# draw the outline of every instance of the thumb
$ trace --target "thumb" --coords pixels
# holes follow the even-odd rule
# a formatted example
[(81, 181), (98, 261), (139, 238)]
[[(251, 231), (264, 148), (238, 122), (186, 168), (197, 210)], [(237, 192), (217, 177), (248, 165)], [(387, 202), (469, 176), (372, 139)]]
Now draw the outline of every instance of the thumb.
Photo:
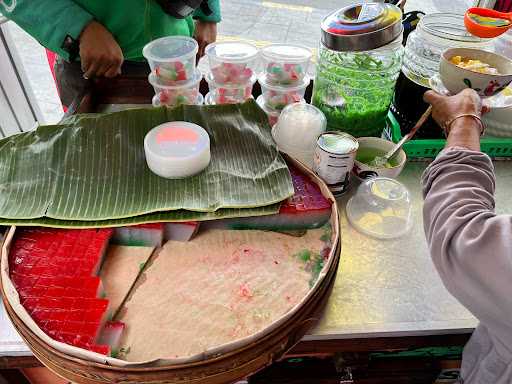
[(425, 91), (423, 98), (424, 101), (432, 105), (444, 98), (445, 97), (441, 95), (435, 92), (435, 91), (430, 90), (426, 92)]

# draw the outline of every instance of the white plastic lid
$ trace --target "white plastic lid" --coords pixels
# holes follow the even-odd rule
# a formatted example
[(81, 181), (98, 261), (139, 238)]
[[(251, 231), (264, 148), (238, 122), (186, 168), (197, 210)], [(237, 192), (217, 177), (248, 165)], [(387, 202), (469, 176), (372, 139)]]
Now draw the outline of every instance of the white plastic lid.
[(206, 47), (205, 51), (208, 56), (223, 62), (238, 63), (247, 62), (257, 57), (259, 53), (259, 51), (257, 47), (251, 44), (243, 42), (221, 42), (217, 43), (212, 43)]
[(193, 175), (203, 170), (210, 163), (210, 141), (208, 133), (201, 127), (193, 123), (178, 121), (162, 124), (152, 129), (146, 136), (144, 140), (144, 145), (147, 163), (150, 169), (155, 173), (160, 176), (168, 178), (181, 178)]
[(167, 36), (152, 41), (143, 48), (143, 56), (147, 59), (153, 61), (169, 61), (186, 60), (198, 53), (198, 43), (192, 38), (184, 36)]
[(270, 61), (284, 62), (293, 63), (299, 63), (304, 62), (310, 60), (312, 55), (312, 51), (305, 46), (297, 44), (272, 44), (265, 47), (261, 49), (262, 57)]
[(370, 236), (381, 239), (390, 239), (402, 236), (410, 230), (412, 222), (410, 195), (406, 187), (397, 181), (393, 179), (382, 177), (376, 177), (363, 182), (355, 194), (348, 202), (346, 208), (347, 217), (351, 225), (359, 231)]
[(307, 76), (304, 77), (301, 82), (295, 85), (277, 85), (268, 79), (267, 75), (263, 75), (258, 78), (258, 81), (262, 87), (279, 93), (290, 93), (305, 89), (310, 83), (310, 78)]
[(151, 85), (158, 88), (165, 89), (174, 90), (194, 88), (198, 86), (198, 85), (202, 79), (202, 73), (197, 69), (196, 69), (193, 77), (189, 81), (177, 83), (174, 85), (167, 85), (162, 83), (158, 80), (158, 76), (152, 71), (148, 76), (148, 80)]

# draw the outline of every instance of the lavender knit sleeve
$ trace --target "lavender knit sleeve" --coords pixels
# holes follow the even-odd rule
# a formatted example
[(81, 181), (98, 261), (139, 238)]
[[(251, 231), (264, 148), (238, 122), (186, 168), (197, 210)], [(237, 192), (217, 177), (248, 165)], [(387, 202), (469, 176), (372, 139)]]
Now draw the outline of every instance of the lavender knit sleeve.
[(494, 211), (495, 174), (490, 158), (485, 154), (462, 148), (451, 148), (443, 151), (425, 172), (422, 179), (424, 198), (424, 228), (433, 261), (447, 289), (503, 342), (503, 347), (512, 350), (512, 215), (497, 215)]

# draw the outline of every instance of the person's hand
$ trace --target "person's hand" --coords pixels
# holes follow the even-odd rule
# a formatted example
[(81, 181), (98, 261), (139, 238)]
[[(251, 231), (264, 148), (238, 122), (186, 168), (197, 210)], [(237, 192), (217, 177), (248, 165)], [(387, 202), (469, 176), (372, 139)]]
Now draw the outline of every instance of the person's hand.
[(468, 88), (453, 96), (444, 96), (432, 91), (427, 91), (424, 95), (424, 101), (432, 105), (432, 116), (441, 127), (446, 123), (450, 121), (457, 116), (464, 114), (473, 114), (479, 116), (485, 111), (480, 96), (473, 90)]
[(481, 122), (478, 118), (489, 109), (482, 104), (480, 96), (473, 89), (466, 89), (453, 96), (444, 96), (432, 91), (427, 91), (424, 95), (424, 101), (432, 105), (432, 116), (437, 123), (445, 129), (449, 130), (448, 134), (447, 147), (456, 147), (454, 146), (466, 147), (475, 150), (479, 150), (479, 141), (483, 126)]
[(124, 60), (122, 50), (110, 32), (101, 24), (93, 20), (84, 28), (79, 38), (79, 51), (84, 78), (102, 77), (113, 78), (121, 73), (121, 66)]
[(211, 43), (215, 42), (217, 37), (217, 24), (213, 22), (206, 22), (198, 20), (197, 22), (196, 20), (195, 36), (194, 36), (199, 46), (198, 57), (202, 57), (204, 55), (206, 46)]

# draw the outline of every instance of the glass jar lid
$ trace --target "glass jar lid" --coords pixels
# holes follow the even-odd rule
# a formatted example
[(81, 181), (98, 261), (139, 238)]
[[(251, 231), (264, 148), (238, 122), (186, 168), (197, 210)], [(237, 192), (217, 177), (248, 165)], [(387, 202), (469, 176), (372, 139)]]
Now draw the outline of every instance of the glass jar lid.
[(402, 11), (396, 6), (391, 4), (377, 3), (362, 3), (345, 7), (332, 13), (325, 18), (321, 24), (322, 34), (322, 42), (327, 48), (338, 51), (364, 51), (378, 48), (385, 45), (394, 40), (403, 32), (402, 21)]

